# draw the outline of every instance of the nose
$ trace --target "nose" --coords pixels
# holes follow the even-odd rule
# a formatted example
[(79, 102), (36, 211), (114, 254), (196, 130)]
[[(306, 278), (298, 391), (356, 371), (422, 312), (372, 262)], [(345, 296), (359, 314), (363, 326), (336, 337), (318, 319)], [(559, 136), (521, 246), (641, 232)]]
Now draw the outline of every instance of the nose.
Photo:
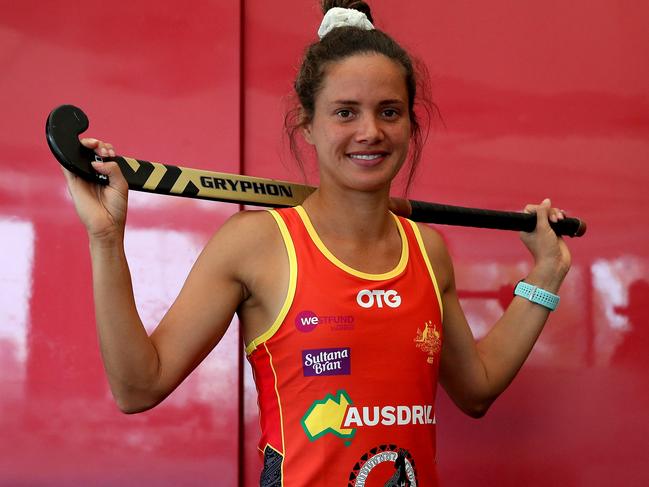
[(376, 116), (367, 114), (361, 117), (358, 124), (356, 134), (356, 142), (371, 144), (382, 140), (384, 136), (380, 122)]

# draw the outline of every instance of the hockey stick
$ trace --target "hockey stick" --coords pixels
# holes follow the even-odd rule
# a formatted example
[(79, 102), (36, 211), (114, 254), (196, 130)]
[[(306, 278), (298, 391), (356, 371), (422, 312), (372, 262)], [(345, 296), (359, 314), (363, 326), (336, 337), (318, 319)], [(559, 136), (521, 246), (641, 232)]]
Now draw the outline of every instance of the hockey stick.
[[(117, 162), (129, 185), (129, 189), (149, 192), (251, 205), (275, 207), (299, 206), (315, 187), (277, 180), (188, 168), (120, 156), (100, 159)], [(532, 232), (536, 225), (536, 217), (532, 214), (459, 207), (393, 197), (393, 203), (398, 214), (419, 222)], [(78, 138), (89, 126), (89, 121), (83, 111), (73, 105), (61, 105), (49, 114), (46, 124), (46, 134), (49, 147), (60, 164), (70, 171), (86, 180), (104, 185), (108, 182), (106, 177), (97, 173), (90, 165), (97, 157), (93, 151), (81, 145)], [(586, 223), (576, 218), (566, 218), (557, 222), (549, 222), (557, 235), (582, 236), (586, 230)]]

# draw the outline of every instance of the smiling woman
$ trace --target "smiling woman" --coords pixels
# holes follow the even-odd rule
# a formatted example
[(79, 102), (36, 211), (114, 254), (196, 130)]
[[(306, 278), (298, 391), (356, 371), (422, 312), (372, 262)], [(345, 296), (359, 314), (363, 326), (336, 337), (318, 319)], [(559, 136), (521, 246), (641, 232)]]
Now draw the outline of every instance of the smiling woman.
[[(285, 124), (289, 136), (291, 151), (301, 167), (302, 159), (299, 140), (299, 132), (314, 116), (316, 105), (316, 99), (322, 89), (324, 78), (335, 63), (357, 55), (381, 55), (390, 60), (402, 70), (400, 83), (407, 91), (406, 107), (411, 130), (411, 163), (406, 188), (411, 184), (420, 158), (429, 117), (437, 112), (437, 108), (429, 98), (428, 78), (426, 66), (414, 63), (409, 54), (393, 39), (385, 33), (373, 28), (370, 8), (365, 2), (355, 1), (347, 2), (323, 1), (323, 11), (328, 13), (318, 32), (321, 40), (308, 46), (299, 72), (294, 85), (298, 102), (296, 107), (286, 115)], [(342, 10), (341, 5), (350, 7)], [(424, 118), (421, 124), (420, 115)]]
[[(435, 398), (438, 379), (458, 407), (471, 416), (481, 417), (513, 379), (529, 353), (558, 299), (555, 295), (571, 264), (566, 244), (552, 232), (548, 222), (563, 219), (563, 213), (550, 207), (549, 199), (526, 210), (537, 215), (537, 230), (523, 238), (536, 263), (507, 310), (481, 342), (475, 343), (458, 300), (450, 257), (442, 240), (434, 230), (393, 214), (389, 209), (391, 184), (410, 153), (415, 168), (422, 144), (415, 108), (417, 82), (409, 55), (390, 37), (373, 27), (369, 6), (360, 0), (323, 1), (324, 17), (317, 41), (308, 48), (295, 87), (300, 103), (291, 135), (300, 135), (315, 148), (321, 185), (296, 208), (238, 213), (217, 231), (198, 258), (173, 305), (149, 337), (136, 308), (123, 242), (128, 198), (127, 184), (116, 162), (93, 162), (93, 167), (110, 180), (107, 186), (97, 187), (66, 172), (70, 193), (90, 237), (96, 316), (102, 354), (113, 395), (123, 412), (134, 413), (154, 407), (175, 389), (222, 338), (235, 312), (238, 316), (259, 395), (261, 434), (259, 449), (263, 455), (262, 486), (418, 485), (424, 487), (437, 486)], [(113, 146), (93, 138), (82, 142), (100, 154), (114, 155)], [(319, 317), (351, 317), (352, 326), (336, 326)]]
[(329, 186), (331, 177), (348, 186), (367, 191), (378, 189), (389, 190), (389, 183), (397, 174), (406, 158), (411, 134), (411, 126), (408, 108), (408, 96), (404, 82), (403, 69), (390, 59), (378, 54), (353, 55), (327, 68), (326, 80), (318, 94), (313, 115), (303, 125), (304, 138), (316, 148), (322, 187)]

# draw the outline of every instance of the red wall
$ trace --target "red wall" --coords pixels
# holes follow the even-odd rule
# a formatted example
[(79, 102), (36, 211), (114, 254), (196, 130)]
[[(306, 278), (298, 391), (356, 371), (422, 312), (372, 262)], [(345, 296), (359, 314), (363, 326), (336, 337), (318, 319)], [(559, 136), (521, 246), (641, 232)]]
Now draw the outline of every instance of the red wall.
[[(192, 486), (258, 484), (256, 402), (247, 364), (243, 365), (236, 323), (217, 349), (168, 400), (149, 413), (123, 416), (111, 401), (97, 348), (92, 312), (87, 240), (66, 194), (63, 178), (45, 144), (43, 126), (47, 112), (60, 103), (81, 105), (91, 119), (91, 133), (113, 141), (119, 152), (151, 160), (285, 179), (300, 179), (282, 140), (283, 115), (302, 48), (313, 39), (321, 17), (314, 1), (248, 2), (195, 2), (185, 9), (149, 0), (111, 3), (65, 0), (49, 3), (27, 0), (0, 8), (0, 90), (4, 107), (0, 129), (0, 485)], [(649, 444), (647, 358), (649, 239), (646, 216), (649, 151), (649, 44), (645, 26), (649, 8), (645, 2), (586, 1), (560, 2), (448, 2), (375, 0), (372, 4), (378, 26), (391, 33), (429, 66), (434, 96), (445, 122), (435, 124), (412, 195), (418, 199), (514, 210), (549, 195), (557, 205), (589, 222), (587, 237), (569, 241), (575, 264), (562, 290), (562, 301), (519, 377), (483, 420), (466, 419), (441, 393), (438, 412), (440, 473), (445, 486), (647, 485), (646, 451)], [(137, 301), (146, 324), (153, 327), (173, 299), (197, 253), (213, 231), (238, 207), (132, 192), (127, 241)], [(509, 289), (531, 266), (516, 234), (493, 231), (441, 228), (453, 254), (464, 307), (477, 337), (484, 333), (509, 299)]]

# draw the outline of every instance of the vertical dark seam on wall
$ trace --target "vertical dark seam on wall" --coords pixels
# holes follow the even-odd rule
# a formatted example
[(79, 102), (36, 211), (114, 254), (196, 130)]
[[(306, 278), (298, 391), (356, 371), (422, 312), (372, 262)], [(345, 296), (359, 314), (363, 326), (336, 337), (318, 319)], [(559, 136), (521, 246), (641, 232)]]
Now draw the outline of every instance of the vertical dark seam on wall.
[[(237, 460), (238, 470), (238, 483), (239, 487), (243, 487), (245, 482), (245, 453), (244, 390), (244, 366), (243, 345), (244, 341), (241, 323), (238, 320), (238, 340), (237, 344), (238, 372), (238, 419), (237, 436), (238, 456)], [(245, 56), (245, 0), (240, 0), (239, 7), (239, 174), (245, 174)], [(244, 205), (239, 205), (239, 211), (244, 210)]]

